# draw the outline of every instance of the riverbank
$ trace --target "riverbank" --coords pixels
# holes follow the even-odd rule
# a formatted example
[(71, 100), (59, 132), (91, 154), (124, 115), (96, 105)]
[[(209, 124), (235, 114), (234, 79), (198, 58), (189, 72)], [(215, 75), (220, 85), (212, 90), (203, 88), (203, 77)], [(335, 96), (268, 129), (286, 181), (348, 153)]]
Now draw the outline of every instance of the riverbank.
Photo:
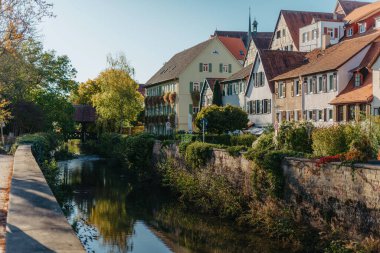
[(6, 227), (6, 223), (8, 211), (9, 197), (10, 186), (12, 174), (13, 160), (13, 156), (0, 155), (0, 211), (0, 253), (5, 252), (5, 243)]
[(14, 157), (13, 174), (10, 192), (10, 198), (7, 221), (6, 248), (6, 252), (12, 253), (25, 252), (85, 252), (83, 247), (65, 218), (61, 209), (32, 153), (30, 145), (20, 145), (17, 149)]

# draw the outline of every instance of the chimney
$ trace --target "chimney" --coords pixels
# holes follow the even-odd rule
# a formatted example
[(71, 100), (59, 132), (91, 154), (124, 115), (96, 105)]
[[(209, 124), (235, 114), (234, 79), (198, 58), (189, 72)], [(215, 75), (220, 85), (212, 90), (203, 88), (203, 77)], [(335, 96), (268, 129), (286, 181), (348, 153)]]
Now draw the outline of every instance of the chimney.
[(324, 50), (331, 44), (331, 38), (329, 34), (326, 34), (322, 35), (322, 42), (321, 49)]

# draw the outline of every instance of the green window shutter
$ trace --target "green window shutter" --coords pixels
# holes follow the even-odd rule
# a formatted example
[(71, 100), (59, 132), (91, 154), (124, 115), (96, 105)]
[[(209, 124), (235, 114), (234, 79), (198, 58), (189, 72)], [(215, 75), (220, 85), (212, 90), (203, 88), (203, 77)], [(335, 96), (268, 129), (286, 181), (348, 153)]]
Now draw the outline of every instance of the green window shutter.
[(203, 72), (203, 63), (200, 63), (199, 66), (199, 71), (202, 72)]
[(229, 73), (232, 73), (232, 65), (230, 63), (228, 66)]
[(193, 112), (193, 105), (191, 104), (189, 104), (189, 114), (192, 114)]
[(212, 63), (209, 63), (209, 72), (212, 72)]
[(193, 82), (190, 82), (190, 93), (193, 92)]
[(223, 71), (223, 65), (224, 64), (220, 63), (219, 68), (220, 73), (224, 72)]

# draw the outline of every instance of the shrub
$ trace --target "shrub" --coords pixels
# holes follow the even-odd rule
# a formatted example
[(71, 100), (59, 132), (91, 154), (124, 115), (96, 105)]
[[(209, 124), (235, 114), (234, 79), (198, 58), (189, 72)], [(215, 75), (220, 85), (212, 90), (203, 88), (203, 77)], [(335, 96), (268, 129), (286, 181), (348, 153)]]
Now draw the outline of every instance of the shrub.
[(274, 134), (275, 133), (271, 132), (270, 133), (266, 133), (262, 134), (252, 145), (252, 148), (248, 150), (247, 154), (245, 154), (245, 157), (250, 160), (255, 160), (255, 159), (260, 157), (260, 155), (264, 154), (269, 151), (275, 149), (274, 140)]
[(248, 117), (247, 113), (242, 110), (241, 108), (228, 105), (224, 107), (221, 107), (214, 105), (203, 108), (199, 113), (198, 112), (195, 123), (199, 130), (203, 128), (201, 121), (204, 117), (208, 121), (207, 132), (211, 133), (220, 134), (230, 131), (240, 130), (246, 128), (248, 123)]
[(52, 151), (56, 149), (56, 148), (62, 140), (63, 139), (59, 136), (55, 134), (51, 133), (38, 133), (34, 134), (29, 134), (21, 136), (16, 139), (16, 142), (12, 150), (15, 151), (18, 145), (23, 144), (30, 144), (32, 147), (32, 151), (38, 163), (41, 163), (50, 158), (50, 151)]
[(349, 147), (346, 143), (346, 137), (344, 131), (344, 125), (337, 125), (335, 126), (315, 129), (312, 135), (312, 139), (313, 145), (312, 143), (313, 151), (314, 155), (319, 156), (332, 156), (343, 153), (347, 152)]
[[(369, 138), (366, 134), (364, 134), (360, 136), (360, 137), (353, 140), (350, 145), (350, 151), (347, 153), (351, 153), (351, 155), (355, 154), (357, 155), (353, 157), (357, 159), (353, 161), (364, 162), (365, 162), (372, 158), (374, 154), (373, 153), (371, 140)], [(346, 159), (349, 160), (351, 159)]]
[(243, 134), (245, 135), (231, 136), (231, 142), (230, 140), (231, 146), (239, 146), (252, 147), (253, 142), (258, 138), (254, 135), (250, 134)]
[(230, 155), (234, 157), (236, 157), (240, 156), (241, 152), (247, 151), (247, 147), (245, 146), (230, 146), (232, 147), (227, 147), (226, 150), (229, 154)]
[(196, 169), (206, 165), (207, 161), (211, 158), (213, 148), (218, 146), (212, 144), (197, 142), (195, 142), (191, 144), (186, 148), (185, 158), (186, 164), (192, 168), (192, 169)]
[(278, 133), (277, 138), (278, 149), (283, 149), (290, 150), (307, 153), (312, 153), (312, 142), (311, 135), (314, 128), (311, 122), (283, 122), (280, 126)]
[(242, 214), (243, 208), (243, 198), (240, 192), (232, 187), (227, 179), (208, 170), (197, 170), (191, 172), (181, 167), (182, 166), (173, 159), (169, 159), (158, 165), (159, 172), (162, 177), (162, 184), (167, 187), (169, 187), (174, 191), (180, 195), (180, 200), (190, 202), (192, 207), (201, 212), (215, 214), (223, 218), (234, 218)]
[[(207, 134), (205, 137), (205, 142), (207, 143), (223, 145), (230, 146), (231, 144), (231, 140), (232, 136), (227, 134), (216, 135), (214, 134)], [(202, 137), (203, 136), (199, 136), (198, 140), (201, 141)]]

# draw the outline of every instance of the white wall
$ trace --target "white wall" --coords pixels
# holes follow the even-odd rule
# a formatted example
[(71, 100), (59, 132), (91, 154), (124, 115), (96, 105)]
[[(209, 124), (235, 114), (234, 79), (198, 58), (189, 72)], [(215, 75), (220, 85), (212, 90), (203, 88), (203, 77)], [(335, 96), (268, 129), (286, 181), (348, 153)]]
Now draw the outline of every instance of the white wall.
[(380, 57), (379, 57), (376, 62), (373, 66), (372, 68), (373, 70), (372, 74), (373, 82), (373, 94), (374, 98), (372, 104), (372, 114), (374, 108), (379, 108), (380, 106)]
[[(333, 45), (339, 43), (340, 38), (342, 38), (344, 34), (344, 23), (342, 22), (336, 22), (320, 21), (299, 29), (300, 30), (299, 38), (300, 44), (300, 51), (303, 52), (309, 52), (315, 49), (323, 47), (322, 46), (322, 36), (324, 33), (324, 29), (325, 27), (332, 28), (333, 30), (338, 27), (338, 38), (333, 38), (330, 40), (330, 44)], [(309, 32), (311, 32), (316, 29), (318, 30), (318, 37), (313, 40), (311, 34), (308, 41), (303, 42), (303, 34)]]
[[(246, 98), (246, 105), (249, 101), (258, 100), (271, 99), (271, 113), (264, 114), (260, 114), (252, 115), (254, 114), (249, 114), (249, 121), (255, 123), (256, 126), (267, 126), (273, 124), (273, 118), (274, 102), (272, 93), (269, 87), (268, 81), (266, 77), (265, 75), (265, 77), (264, 86), (260, 87), (254, 87), (253, 80), (250, 81), (247, 91)], [(253, 67), (252, 73), (264, 72), (264, 69), (261, 63), (259, 56), (257, 56), (257, 58)]]

